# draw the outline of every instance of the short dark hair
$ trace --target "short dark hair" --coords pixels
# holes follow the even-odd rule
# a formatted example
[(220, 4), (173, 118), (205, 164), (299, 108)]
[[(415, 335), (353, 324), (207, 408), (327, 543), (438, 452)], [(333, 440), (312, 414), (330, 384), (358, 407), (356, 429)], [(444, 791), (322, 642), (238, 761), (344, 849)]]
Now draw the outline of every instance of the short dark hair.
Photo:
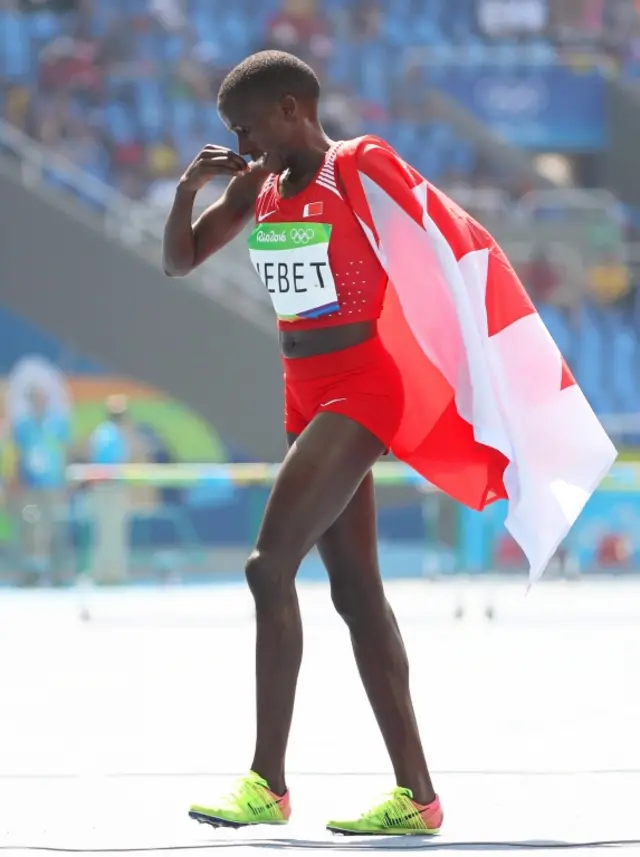
[(317, 101), (320, 94), (320, 84), (317, 76), (311, 67), (295, 56), (285, 52), (270, 50), (251, 55), (230, 71), (221, 84), (218, 94), (218, 106), (243, 98), (259, 95), (270, 100), (277, 101), (289, 95), (301, 100)]

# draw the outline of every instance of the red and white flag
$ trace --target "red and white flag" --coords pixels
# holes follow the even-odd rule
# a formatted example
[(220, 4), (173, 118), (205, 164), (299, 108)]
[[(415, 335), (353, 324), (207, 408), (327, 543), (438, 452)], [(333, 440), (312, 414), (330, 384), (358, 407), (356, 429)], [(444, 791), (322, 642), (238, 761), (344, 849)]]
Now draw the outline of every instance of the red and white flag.
[(498, 499), (508, 499), (506, 526), (529, 560), (531, 581), (537, 580), (618, 454), (576, 382), (503, 251), (483, 227), (400, 158), (388, 144), (371, 136), (344, 143), (337, 158), (340, 177), (350, 203), (390, 279), (378, 331), (402, 372), (408, 405), (392, 451), (430, 482), (464, 504), (479, 511)]

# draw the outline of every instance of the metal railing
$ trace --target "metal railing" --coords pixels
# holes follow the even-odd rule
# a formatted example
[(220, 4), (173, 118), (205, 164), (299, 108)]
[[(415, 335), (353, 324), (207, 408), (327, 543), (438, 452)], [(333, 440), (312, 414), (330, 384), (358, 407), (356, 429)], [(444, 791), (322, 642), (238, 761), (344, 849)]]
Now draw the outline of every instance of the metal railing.
[[(152, 202), (133, 200), (58, 154), (37, 143), (22, 132), (0, 119), (0, 152), (11, 161), (10, 172), (19, 177), (24, 186), (40, 193), (49, 188), (48, 177), (55, 177), (55, 186), (68, 189), (68, 193), (55, 194), (63, 199), (71, 198), (91, 209), (99, 226), (109, 238), (138, 252), (156, 267), (160, 267), (160, 249), (167, 212)], [(269, 334), (275, 330), (272, 310), (265, 300), (258, 279), (241, 249), (242, 242), (237, 240), (221, 251), (201, 269), (188, 278), (189, 285)]]

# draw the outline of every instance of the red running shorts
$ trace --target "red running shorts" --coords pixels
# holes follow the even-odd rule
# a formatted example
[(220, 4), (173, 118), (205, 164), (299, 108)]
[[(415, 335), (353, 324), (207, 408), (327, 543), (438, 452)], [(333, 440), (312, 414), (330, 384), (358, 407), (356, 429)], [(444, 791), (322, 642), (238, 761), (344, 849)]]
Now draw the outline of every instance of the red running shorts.
[(327, 411), (344, 415), (368, 429), (389, 449), (400, 425), (404, 408), (404, 390), (401, 375), (393, 360), (377, 336), (358, 345), (332, 353), (297, 359), (284, 359), (285, 401), (285, 431), (298, 436), (317, 414)]

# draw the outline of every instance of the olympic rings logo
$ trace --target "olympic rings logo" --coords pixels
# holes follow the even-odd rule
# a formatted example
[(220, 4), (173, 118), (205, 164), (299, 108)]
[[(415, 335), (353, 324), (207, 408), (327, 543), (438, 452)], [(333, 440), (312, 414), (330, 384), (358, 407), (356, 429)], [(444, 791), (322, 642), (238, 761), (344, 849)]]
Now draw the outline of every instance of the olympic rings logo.
[(311, 228), (301, 229), (297, 228), (290, 231), (290, 239), (296, 244), (306, 245), (312, 240), (315, 234), (314, 230)]

